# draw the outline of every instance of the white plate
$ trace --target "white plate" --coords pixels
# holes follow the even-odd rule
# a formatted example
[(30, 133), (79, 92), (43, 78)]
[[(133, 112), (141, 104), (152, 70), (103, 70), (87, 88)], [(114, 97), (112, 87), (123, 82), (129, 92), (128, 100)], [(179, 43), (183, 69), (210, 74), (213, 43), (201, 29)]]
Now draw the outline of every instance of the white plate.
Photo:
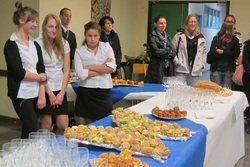
[(161, 119), (172, 120), (179, 120), (185, 118), (186, 118), (186, 116), (177, 118), (164, 117), (158, 116), (152, 113), (152, 115), (156, 117)]

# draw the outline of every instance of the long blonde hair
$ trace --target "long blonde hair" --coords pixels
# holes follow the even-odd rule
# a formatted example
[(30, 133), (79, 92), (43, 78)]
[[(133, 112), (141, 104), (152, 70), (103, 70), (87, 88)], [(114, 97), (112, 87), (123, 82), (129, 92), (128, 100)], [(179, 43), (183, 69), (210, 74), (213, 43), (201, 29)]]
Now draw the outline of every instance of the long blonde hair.
[[(64, 53), (64, 47), (62, 33), (61, 24), (58, 16), (57, 16), (53, 14), (47, 14), (45, 18), (42, 25), (42, 32), (43, 42), (43, 46), (46, 52), (49, 54), (50, 58), (52, 58), (52, 49), (55, 53), (57, 58), (59, 59), (63, 59)], [(53, 43), (50, 42), (46, 32), (46, 25), (49, 19), (53, 18), (56, 22), (57, 28), (57, 34), (54, 40), (53, 39)]]
[(197, 17), (195, 14), (189, 14), (186, 18), (183, 25), (184, 33), (187, 37), (191, 34), (189, 33), (188, 28), (188, 23), (191, 17), (195, 17), (197, 21), (196, 27), (193, 34), (194, 36), (195, 37), (199, 35), (201, 33), (200, 30)]

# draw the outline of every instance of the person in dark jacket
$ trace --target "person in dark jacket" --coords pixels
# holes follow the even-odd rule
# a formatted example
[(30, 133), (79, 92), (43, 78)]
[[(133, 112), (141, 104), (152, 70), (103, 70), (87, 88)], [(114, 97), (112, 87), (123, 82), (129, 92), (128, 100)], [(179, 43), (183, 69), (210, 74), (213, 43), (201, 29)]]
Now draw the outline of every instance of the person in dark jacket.
[(12, 33), (12, 34), (5, 44), (4, 49), (4, 53), (7, 66), (7, 77), (8, 95), (11, 100), (15, 110), (20, 119), (22, 123), (22, 127), (21, 138), (28, 138), (29, 133), (38, 131), (40, 127), (38, 121), (38, 109), (41, 109), (45, 107), (45, 100), (44, 96), (45, 92), (45, 82), (47, 82), (47, 76), (45, 73), (45, 68), (43, 64), (42, 54), (41, 47), (34, 40), (30, 35), (32, 34), (37, 26), (38, 14), (35, 10), (29, 7), (22, 7), (21, 2), (17, 1), (15, 5), (17, 9), (14, 13), (13, 17), (13, 21), (18, 27), (16, 31)]
[(154, 24), (155, 28), (149, 37), (149, 44), (151, 55), (150, 62), (147, 71), (145, 79), (146, 84), (147, 83), (156, 83), (160, 84), (164, 82), (162, 80), (164, 76), (173, 76), (174, 74), (174, 67), (173, 60), (176, 54), (172, 43), (170, 37), (165, 31), (167, 24), (166, 18), (163, 16), (157, 16), (154, 21)]
[(63, 8), (63, 10), (62, 8), (60, 12), (60, 16), (62, 31), (62, 36), (63, 36), (65, 40), (67, 40), (70, 46), (70, 67), (71, 69), (75, 67), (73, 67), (73, 62), (75, 51), (77, 47), (76, 37), (74, 33), (69, 29), (69, 25), (72, 17), (72, 13), (70, 9), (68, 8)]
[(224, 22), (221, 27), (220, 31), (217, 34), (213, 39), (211, 44), (209, 53), (207, 57), (207, 63), (211, 64), (210, 69), (210, 79), (213, 83), (214, 82), (223, 87), (231, 88), (232, 82), (231, 78), (234, 72), (235, 72), (236, 64), (236, 60), (238, 57), (240, 53), (240, 47), (238, 38), (234, 35), (235, 24), (231, 23)]
[[(113, 18), (109, 16), (105, 16), (100, 19), (99, 24), (101, 26), (102, 30), (100, 38), (101, 41), (105, 42), (109, 42), (109, 43), (112, 48), (114, 52), (115, 57), (117, 66), (117, 70), (118, 69), (121, 67), (122, 53), (121, 49), (120, 40), (118, 34), (113, 30), (113, 26), (114, 22)], [(117, 77), (118, 74), (117, 71), (113, 73), (111, 73), (111, 76), (112, 78)]]
[[(250, 103), (250, 39), (249, 39), (244, 43), (243, 54), (243, 61), (242, 61), (244, 69), (243, 78), (242, 77), (243, 83), (244, 93), (245, 93), (248, 100), (249, 105)], [(249, 135), (250, 133), (250, 107), (247, 107), (245, 110), (245, 114), (247, 122), (246, 131)]]

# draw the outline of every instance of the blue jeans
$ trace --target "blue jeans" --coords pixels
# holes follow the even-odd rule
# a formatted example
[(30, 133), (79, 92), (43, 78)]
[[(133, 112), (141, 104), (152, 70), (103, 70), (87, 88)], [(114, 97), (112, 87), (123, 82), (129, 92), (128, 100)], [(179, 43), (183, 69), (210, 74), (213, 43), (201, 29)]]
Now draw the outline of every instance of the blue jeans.
[(230, 71), (221, 72), (219, 71), (211, 72), (210, 70), (210, 79), (213, 83), (214, 82), (223, 87), (230, 88), (231, 90), (232, 83), (231, 76), (232, 76)]

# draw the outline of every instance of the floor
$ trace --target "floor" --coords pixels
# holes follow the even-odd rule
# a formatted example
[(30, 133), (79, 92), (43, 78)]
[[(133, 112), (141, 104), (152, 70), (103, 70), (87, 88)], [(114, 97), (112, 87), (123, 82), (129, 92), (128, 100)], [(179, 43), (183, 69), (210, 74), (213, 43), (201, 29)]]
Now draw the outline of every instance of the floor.
[[(0, 116), (0, 144), (2, 147), (3, 143), (9, 142), (12, 139), (16, 138), (20, 138), (21, 123), (18, 121), (11, 119), (2, 119)], [(235, 167), (249, 167), (250, 165), (250, 134), (245, 133), (245, 156), (239, 160)], [(208, 73), (207, 71), (202, 77), (202, 79), (206, 79), (209, 78)], [(237, 144), (236, 142), (235, 144)]]

